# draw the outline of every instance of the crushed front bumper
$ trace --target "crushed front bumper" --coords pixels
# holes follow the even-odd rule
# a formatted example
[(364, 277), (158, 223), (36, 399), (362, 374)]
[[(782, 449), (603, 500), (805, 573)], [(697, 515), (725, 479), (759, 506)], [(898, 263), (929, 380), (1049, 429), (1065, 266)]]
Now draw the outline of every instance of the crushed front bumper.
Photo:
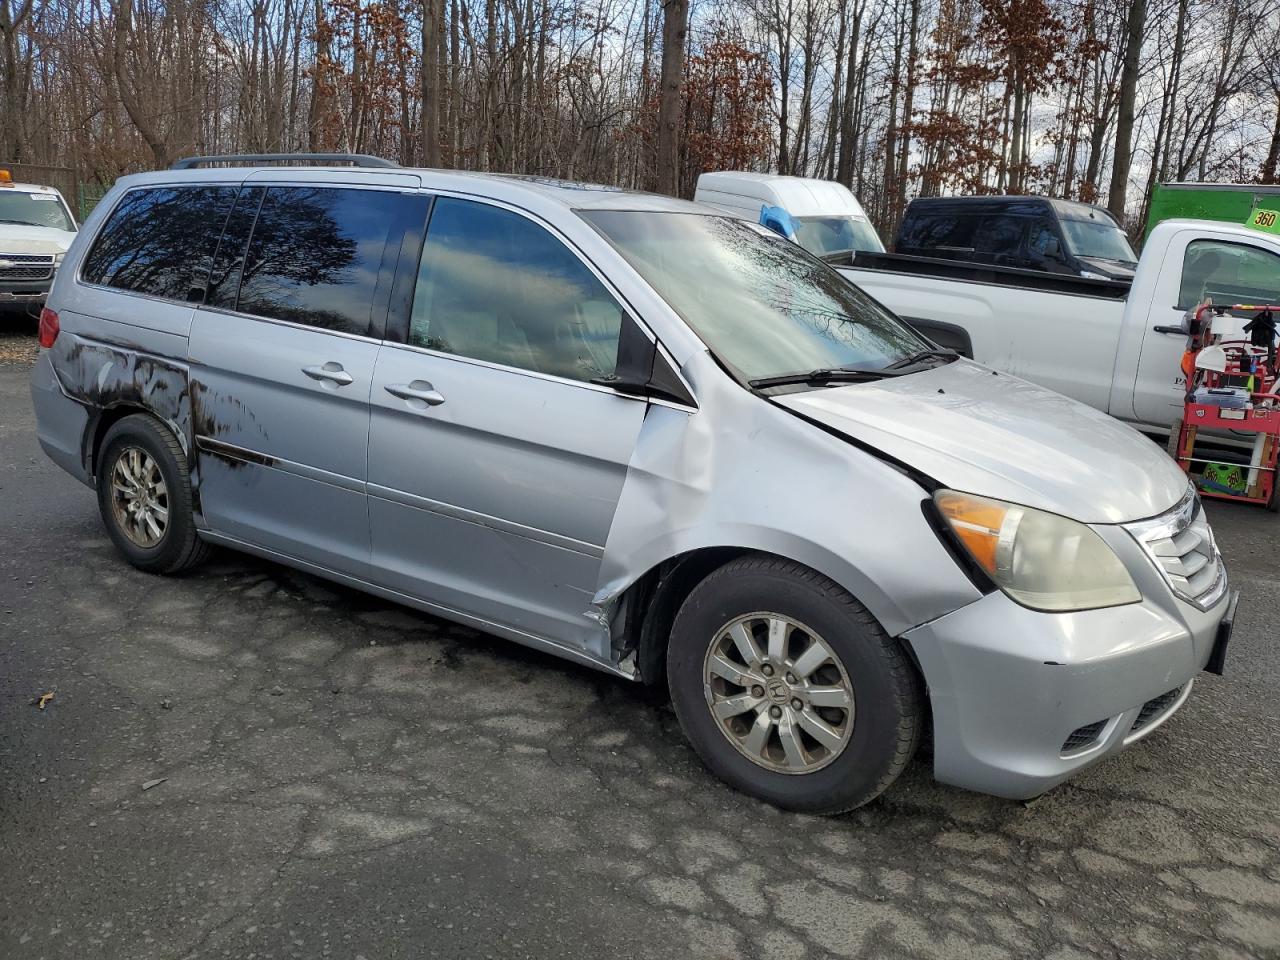
[(1177, 711), (1190, 695), (1193, 681), (1213, 656), (1219, 625), (1235, 601), (1230, 590), (1208, 611), (1177, 600), (1166, 592), (1132, 605), (1068, 613), (1044, 613), (1025, 608), (999, 592), (904, 634), (926, 677), (933, 716), (935, 777), (942, 782), (1011, 799), (1027, 799), (1045, 792), (1085, 768), (1148, 735)]

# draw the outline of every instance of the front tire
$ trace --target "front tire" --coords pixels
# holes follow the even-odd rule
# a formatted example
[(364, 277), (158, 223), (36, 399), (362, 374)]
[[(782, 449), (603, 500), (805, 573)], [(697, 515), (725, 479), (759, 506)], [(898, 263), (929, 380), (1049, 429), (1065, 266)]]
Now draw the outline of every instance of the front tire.
[(821, 814), (840, 813), (868, 803), (891, 785), (915, 754), (924, 725), (924, 696), (919, 676), (900, 645), (886, 634), (869, 612), (835, 582), (794, 562), (755, 554), (728, 563), (695, 587), (676, 616), (668, 651), (667, 670), (673, 704), (686, 736), (708, 767), (733, 787), (786, 809)]
[(102, 442), (97, 460), (96, 483), (100, 512), (113, 543), (133, 566), (150, 573), (172, 574), (194, 566), (206, 557), (210, 547), (197, 537), (190, 477), (186, 456), (173, 434), (153, 417), (137, 413), (123, 418), (111, 426)]

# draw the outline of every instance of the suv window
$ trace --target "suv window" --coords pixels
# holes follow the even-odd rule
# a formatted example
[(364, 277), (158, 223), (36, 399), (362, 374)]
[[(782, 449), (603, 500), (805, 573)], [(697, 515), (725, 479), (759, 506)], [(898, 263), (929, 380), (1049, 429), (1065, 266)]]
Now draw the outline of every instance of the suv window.
[(1027, 224), (1025, 219), (1007, 215), (993, 214), (980, 220), (973, 234), (972, 247), (977, 258), (998, 265), (1019, 265), (1022, 260), (1021, 248), (1023, 232)]
[(974, 248), (974, 234), (980, 218), (964, 214), (926, 212), (913, 215), (909, 212), (901, 229), (897, 247), (898, 251), (923, 250), (944, 250), (960, 253), (972, 253)]
[(121, 200), (97, 236), (80, 269), (83, 281), (179, 301), (200, 298), (223, 225), (238, 192), (234, 186), (144, 188), (128, 192)]
[(1178, 309), (1189, 309), (1210, 296), (1218, 304), (1238, 303), (1273, 304), (1280, 298), (1280, 257), (1267, 251), (1243, 244), (1209, 240), (1194, 240), (1187, 247), (1179, 289)]
[(252, 314), (349, 334), (368, 335), (388, 235), (401, 222), (398, 214), (407, 199), (400, 193), (324, 187), (268, 187), (262, 201), (246, 253), (236, 310)]
[(410, 323), (409, 343), (435, 350), (582, 381), (614, 374), (623, 312), (601, 282), (559, 239), (533, 221), (504, 209), (472, 201), (440, 197), (433, 210), (421, 260)]

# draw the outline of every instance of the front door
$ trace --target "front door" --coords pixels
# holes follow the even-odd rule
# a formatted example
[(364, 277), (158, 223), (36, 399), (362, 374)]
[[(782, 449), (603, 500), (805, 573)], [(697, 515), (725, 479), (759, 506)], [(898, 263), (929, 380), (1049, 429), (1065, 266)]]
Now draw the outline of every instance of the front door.
[(598, 629), (586, 617), (598, 578), (601, 557), (647, 403), (590, 381), (614, 373), (621, 324), (631, 323), (601, 280), (562, 240), (534, 221), (507, 209), (474, 201), (440, 198), (434, 204), (403, 344), (387, 343), (378, 359), (371, 399), (369, 499), (373, 559), (380, 581), (405, 593), (474, 617), (601, 656)]
[(369, 549), (366, 494), (369, 398), (391, 284), (384, 257), (393, 269), (407, 217), (425, 217), (426, 197), (354, 188), (272, 185), (245, 188), (229, 220), (203, 305), (196, 313), (190, 334), (191, 398), (199, 462), (199, 499), (204, 522), (215, 532), (356, 576), (367, 574)]
[[(1166, 426), (1181, 416), (1187, 387), (1180, 365), (1188, 338), (1179, 331), (1185, 312), (1208, 299), (1218, 305), (1245, 304), (1275, 304), (1280, 296), (1280, 257), (1262, 245), (1241, 241), (1238, 237), (1205, 235), (1204, 227), (1175, 233), (1166, 252), (1144, 327), (1133, 398), (1136, 420)], [(1234, 312), (1237, 321), (1232, 339), (1243, 339), (1242, 324), (1256, 311)]]

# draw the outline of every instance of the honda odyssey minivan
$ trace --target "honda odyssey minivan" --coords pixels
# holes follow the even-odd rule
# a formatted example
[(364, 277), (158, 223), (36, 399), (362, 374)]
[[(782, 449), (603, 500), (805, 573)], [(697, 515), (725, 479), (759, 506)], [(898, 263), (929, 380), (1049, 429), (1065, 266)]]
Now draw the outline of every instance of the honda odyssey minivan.
[(51, 458), (95, 491), (107, 531), (127, 561), (146, 572), (178, 573), (218, 544), (277, 561), (630, 679), (667, 684), (680, 724), (708, 767), (733, 786), (788, 809), (833, 813), (866, 803), (892, 784), (929, 730), (937, 780), (1010, 798), (1029, 798), (1153, 732), (1186, 701), (1201, 670), (1220, 671), (1235, 602), (1196, 492), (1164, 452), (1125, 425), (1066, 398), (935, 348), (818, 259), (761, 227), (696, 204), (588, 184), (400, 168), (368, 157), (200, 158), (118, 182), (74, 241), (42, 315), (33, 389), (40, 443)]

